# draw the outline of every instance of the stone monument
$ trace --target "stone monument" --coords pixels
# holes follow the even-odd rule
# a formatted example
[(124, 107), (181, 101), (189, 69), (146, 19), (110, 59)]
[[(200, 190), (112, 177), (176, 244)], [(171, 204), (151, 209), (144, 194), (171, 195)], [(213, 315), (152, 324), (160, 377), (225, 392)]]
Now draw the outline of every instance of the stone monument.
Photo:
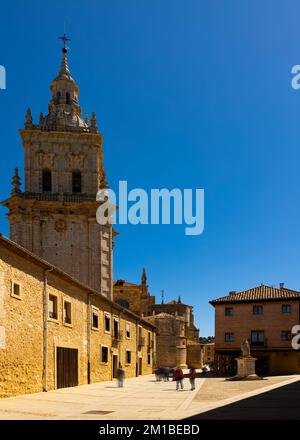
[(241, 344), (241, 356), (237, 358), (237, 374), (233, 377), (228, 380), (254, 380), (261, 379), (261, 377), (257, 376), (255, 372), (255, 363), (257, 359), (252, 357), (250, 351), (250, 346), (248, 340), (244, 339)]

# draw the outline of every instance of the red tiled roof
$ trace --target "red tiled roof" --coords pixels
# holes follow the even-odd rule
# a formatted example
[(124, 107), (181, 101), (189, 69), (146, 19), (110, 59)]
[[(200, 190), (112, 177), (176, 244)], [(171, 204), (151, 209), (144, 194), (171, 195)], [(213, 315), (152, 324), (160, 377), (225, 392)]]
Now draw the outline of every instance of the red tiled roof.
[(280, 300), (291, 299), (300, 299), (300, 292), (293, 290), (285, 288), (277, 288), (265, 285), (261, 285), (261, 286), (238, 292), (233, 292), (226, 296), (210, 301), (210, 304), (214, 305), (221, 303), (226, 303), (247, 302)]

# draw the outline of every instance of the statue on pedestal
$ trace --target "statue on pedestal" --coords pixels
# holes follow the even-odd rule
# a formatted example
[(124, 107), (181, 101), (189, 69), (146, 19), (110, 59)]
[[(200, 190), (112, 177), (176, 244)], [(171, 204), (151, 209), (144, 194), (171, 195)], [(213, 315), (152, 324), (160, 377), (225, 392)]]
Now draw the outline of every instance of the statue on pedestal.
[(244, 339), (241, 344), (242, 357), (251, 357), (250, 351), (250, 347), (249, 343), (247, 339)]

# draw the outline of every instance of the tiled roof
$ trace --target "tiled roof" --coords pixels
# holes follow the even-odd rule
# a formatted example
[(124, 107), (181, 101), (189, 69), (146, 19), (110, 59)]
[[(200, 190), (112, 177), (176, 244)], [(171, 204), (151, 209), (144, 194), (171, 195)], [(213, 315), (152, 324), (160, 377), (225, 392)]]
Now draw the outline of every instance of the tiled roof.
[(213, 305), (221, 303), (227, 303), (265, 301), (279, 300), (292, 299), (300, 299), (300, 292), (282, 287), (283, 288), (278, 288), (262, 285), (257, 287), (250, 289), (238, 292), (232, 292), (228, 295), (211, 301), (209, 303)]

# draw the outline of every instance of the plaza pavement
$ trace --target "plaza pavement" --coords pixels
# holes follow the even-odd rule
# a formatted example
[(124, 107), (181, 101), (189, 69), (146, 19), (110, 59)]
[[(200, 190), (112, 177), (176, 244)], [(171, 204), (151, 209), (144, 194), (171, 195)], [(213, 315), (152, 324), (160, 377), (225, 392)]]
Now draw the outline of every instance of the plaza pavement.
[(300, 380), (300, 376), (290, 376), (272, 377), (259, 381), (250, 381), (236, 382), (226, 381), (222, 378), (197, 378), (196, 383), (196, 391), (190, 391), (190, 385), (188, 379), (184, 380), (184, 390), (176, 391), (175, 382), (156, 382), (154, 375), (125, 379), (124, 388), (117, 388), (116, 382), (105, 382), (52, 391), (45, 393), (40, 393), (0, 399), (0, 419), (79, 419), (114, 420), (156, 420), (181, 419), (191, 417), (274, 389)]

